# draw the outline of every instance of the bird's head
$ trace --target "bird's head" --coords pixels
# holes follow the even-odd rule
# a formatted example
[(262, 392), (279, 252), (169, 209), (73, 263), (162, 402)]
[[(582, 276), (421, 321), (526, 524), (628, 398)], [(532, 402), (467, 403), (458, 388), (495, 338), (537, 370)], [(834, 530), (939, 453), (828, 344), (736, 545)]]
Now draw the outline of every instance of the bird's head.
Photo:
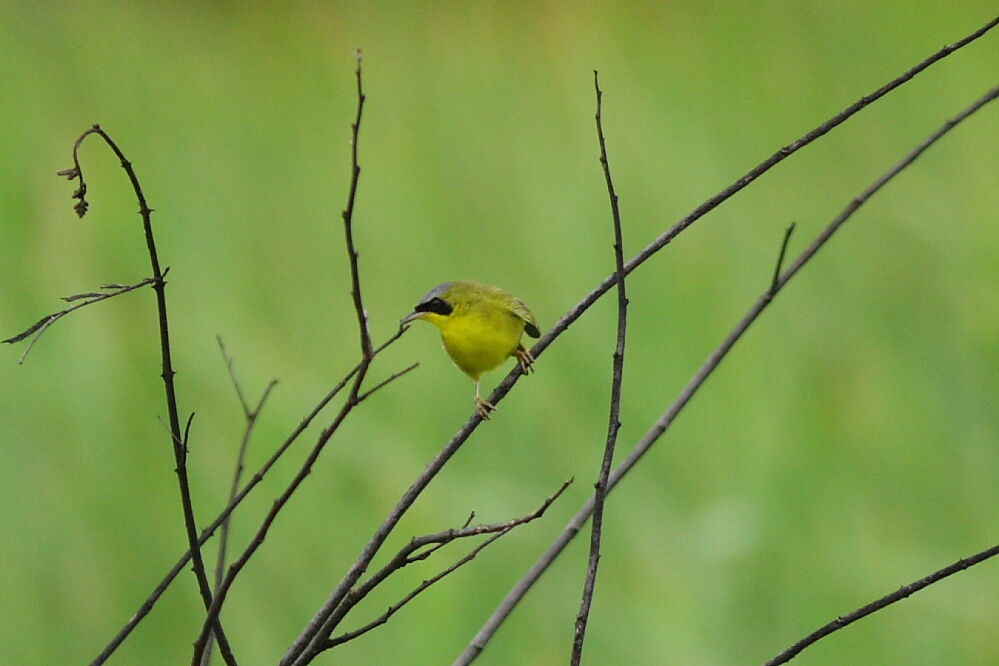
[(440, 327), (455, 308), (454, 293), (454, 283), (446, 282), (437, 286), (421, 298), (413, 311), (400, 321), (403, 326), (417, 319), (422, 319)]

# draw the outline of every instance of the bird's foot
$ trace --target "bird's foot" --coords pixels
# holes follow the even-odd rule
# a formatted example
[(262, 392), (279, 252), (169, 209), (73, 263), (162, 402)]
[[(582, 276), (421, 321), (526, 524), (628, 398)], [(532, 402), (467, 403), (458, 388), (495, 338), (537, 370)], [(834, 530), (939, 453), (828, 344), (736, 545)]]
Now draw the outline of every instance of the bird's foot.
[(523, 347), (518, 347), (514, 352), (521, 369), (524, 374), (529, 374), (533, 369), (534, 358), (530, 351)]
[(491, 412), (497, 409), (495, 405), (477, 396), (475, 400), (476, 402), (478, 414), (485, 420), (489, 420)]

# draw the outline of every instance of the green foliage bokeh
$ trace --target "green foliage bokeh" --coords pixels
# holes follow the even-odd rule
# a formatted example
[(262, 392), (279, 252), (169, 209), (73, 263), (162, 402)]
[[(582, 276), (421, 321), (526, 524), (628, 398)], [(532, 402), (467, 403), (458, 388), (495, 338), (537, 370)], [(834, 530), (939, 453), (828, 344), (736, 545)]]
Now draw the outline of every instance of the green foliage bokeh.
[[(766, 156), (923, 58), (991, 19), (991, 2), (751, 3), (366, 3), (4, 3), (0, 8), (4, 112), (0, 121), (0, 338), (59, 308), (58, 298), (112, 282), (136, 282), (149, 274), (134, 198), (112, 154), (93, 139), (82, 148), (92, 210), (82, 222), (71, 212), (72, 185), (56, 177), (79, 133), (98, 121), (132, 159), (152, 208), (168, 289), (181, 409), (195, 412), (190, 469), (200, 523), (208, 523), (225, 500), (242, 419), (214, 338), (223, 335), (251, 400), (272, 377), (280, 380), (250, 448), (252, 470), (358, 357), (340, 215), (347, 189), (355, 48), (363, 47), (367, 104), (360, 145), (363, 171), (355, 219), (366, 303), (376, 341), (385, 338), (424, 291), (449, 278), (497, 283), (527, 301), (545, 329), (613, 270), (612, 237), (593, 124), (592, 69), (601, 70), (608, 149), (622, 208), (627, 257)], [(585, 655), (588, 664), (758, 664), (834, 616), (994, 542), (999, 511), (999, 199), (999, 108), (987, 108), (931, 151), (861, 211), (767, 312), (608, 505), (605, 547)], [(84, 663), (96, 655), (185, 548), (163, 402), (152, 292), (142, 291), (78, 312), (53, 327), (18, 368), (21, 347), (0, 349), (0, 493), (5, 619), (0, 630), (0, 662), (16, 664)], [(784, 227), (797, 220), (793, 254), (853, 197), (925, 136), (993, 84), (998, 34), (989, 34), (787, 161), (704, 219), (633, 275), (620, 450), (629, 450), (766, 285)], [(471, 510), (486, 523), (528, 513), (570, 476), (578, 481), (543, 520), (515, 531), (369, 635), (319, 662), (448, 664), (590, 492), (604, 441), (615, 311), (605, 298), (550, 348), (404, 519), (387, 552), (414, 535), (459, 525)], [(421, 368), (371, 399), (340, 431), (233, 591), (223, 618), (242, 664), (274, 663), (316, 609), (387, 510), (471, 412), (471, 383), (450, 365), (430, 327), (417, 325), (375, 365), (376, 380), (418, 360)], [(989, 562), (851, 628), (803, 654), (799, 663), (997, 664), (998, 565)], [(497, 635), (480, 664), (565, 663), (584, 571), (586, 539), (578, 539)], [(186, 571), (111, 663), (184, 664), (201, 617), (193, 579)], [(240, 549), (315, 437), (313, 428), (235, 516), (233, 546)], [(346, 628), (365, 622), (467, 547), (460, 544), (407, 571), (362, 607)]]

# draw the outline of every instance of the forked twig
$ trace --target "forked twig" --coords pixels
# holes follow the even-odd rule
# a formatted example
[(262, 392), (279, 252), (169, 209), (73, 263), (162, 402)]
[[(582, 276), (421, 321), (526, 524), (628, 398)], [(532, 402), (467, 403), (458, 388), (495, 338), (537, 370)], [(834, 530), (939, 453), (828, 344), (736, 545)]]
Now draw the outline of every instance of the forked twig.
[(381, 615), (367, 624), (355, 630), (350, 631), (328, 640), (321, 646), (321, 650), (329, 649), (357, 638), (385, 623), (399, 610), (432, 585), (472, 560), (484, 549), (513, 529), (507, 528), (493, 535), (488, 539), (479, 544), (465, 556), (447, 568), (429, 579), (425, 580), (399, 601), (392, 605)]
[[(228, 503), (232, 503), (238, 493), (245, 464), (245, 457), (249, 441), (260, 413), (271, 392), (277, 384), (277, 380), (272, 380), (268, 383), (255, 407), (250, 407), (236, 374), (232, 357), (228, 354), (221, 336), (216, 336), (218, 345), (243, 413), (245, 423), (235, 462), (235, 466), (228, 499)], [(213, 593), (217, 595), (223, 579), (228, 547), (231, 518), (231, 514), (222, 523), (220, 531), (219, 542), (215, 568)], [(210, 666), (212, 656), (213, 634), (209, 634), (205, 649), (202, 655), (201, 666)]]
[[(384, 580), (409, 564), (426, 559), (442, 547), (456, 540), (487, 534), (493, 535), (456, 562), (431, 578), (424, 581), (399, 601), (391, 606), (379, 617), (360, 628), (328, 640), (323, 646), (323, 651), (354, 639), (383, 624), (396, 612), (429, 587), (476, 557), (479, 552), (518, 526), (531, 522), (543, 516), (548, 507), (557, 500), (573, 481), (569, 479), (533, 513), (501, 523), (478, 525), (470, 528), (471, 515), (464, 527), (414, 538), (396, 554), (388, 564), (350, 592), (347, 602), (338, 608), (333, 626), (335, 627), (344, 616)], [(433, 547), (421, 551), (427, 544)]]
[[(480, 525), (468, 531), (468, 522), (461, 530), (453, 530), (423, 537), (424, 544), (434, 542), (435, 546), (424, 551), (417, 556), (403, 557), (405, 563), (413, 562), (419, 559), (425, 559), (432, 553), (455, 539), (478, 534), (491, 534), (493, 535), (475, 547), (459, 560), (433, 577), (422, 582), (404, 597), (390, 606), (386, 611), (364, 626), (331, 639), (324, 644), (323, 649), (328, 649), (352, 640), (384, 624), (400, 609), (433, 584), (467, 564), (490, 545), (516, 527), (540, 518), (546, 510), (573, 481), (569, 478), (557, 492), (546, 500), (535, 512), (524, 517), (493, 525)], [(438, 541), (427, 541), (427, 539), (441, 539)]]
[(103, 285), (102, 287), (107, 293), (91, 292), (65, 297), (61, 300), (68, 302), (82, 301), (68, 308), (44, 317), (23, 332), (2, 341), (4, 343), (13, 344), (24, 340), (30, 336), (31, 338), (19, 359), (18, 364), (22, 364), (33, 347), (49, 327), (61, 318), (75, 311), (94, 304), (129, 292), (154, 283), (155, 278), (147, 278), (133, 285)]
[[(992, 89), (943, 125), (850, 202), (827, 226), (796, 259), (767, 289), (723, 341), (709, 356), (659, 420), (636, 445), (621, 464), (613, 471), (609, 480), (609, 490), (613, 489), (670, 426), (678, 415), (750, 326), (783, 288), (861, 206), (937, 141), (965, 119), (999, 96), (999, 86)], [(455, 665), (471, 663), (480, 653), (502, 623), (531, 587), (575, 536), (593, 513), (593, 499), (589, 498), (545, 552), (510, 591), (456, 661)]]

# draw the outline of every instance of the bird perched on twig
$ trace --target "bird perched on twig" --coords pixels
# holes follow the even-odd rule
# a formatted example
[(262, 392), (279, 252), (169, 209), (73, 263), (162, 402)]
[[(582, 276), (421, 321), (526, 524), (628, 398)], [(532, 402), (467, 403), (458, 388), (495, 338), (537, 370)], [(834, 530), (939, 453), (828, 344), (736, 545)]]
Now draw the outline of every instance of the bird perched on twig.
[(479, 396), (479, 383), (482, 375), (496, 368), (511, 356), (516, 357), (524, 374), (531, 371), (534, 358), (520, 342), (523, 332), (534, 338), (541, 337), (538, 325), (529, 309), (517, 298), (497, 287), (472, 281), (456, 281), (440, 284), (420, 299), (414, 310), (402, 320), (402, 326), (417, 319), (426, 320), (439, 329), (444, 347), (454, 363), (475, 382), (475, 401), (478, 412), (485, 420), (496, 407)]

